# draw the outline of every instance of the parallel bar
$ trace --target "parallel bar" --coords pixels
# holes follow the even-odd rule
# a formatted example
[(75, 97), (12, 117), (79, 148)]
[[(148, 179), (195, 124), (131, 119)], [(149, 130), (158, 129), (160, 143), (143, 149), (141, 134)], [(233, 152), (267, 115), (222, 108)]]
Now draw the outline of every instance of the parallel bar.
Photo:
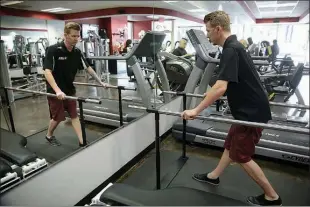
[[(105, 87), (103, 86), (98, 84), (88, 83), (78, 82), (74, 82), (72, 83), (76, 85), (88, 86), (101, 87)], [(136, 88), (132, 88), (122, 87), (122, 90), (129, 90), (136, 91)], [(104, 88), (109, 88), (118, 89), (119, 86), (107, 86)]]
[[(35, 94), (45, 95), (51, 97), (57, 97), (56, 94), (47, 93), (38, 91), (34, 91), (25, 89), (19, 89), (12, 87), (4, 87), (9, 90), (25, 92)], [(75, 101), (82, 100), (84, 102), (97, 104), (101, 104), (101, 101), (100, 100), (96, 100), (87, 98), (76, 97), (72, 96), (65, 96), (65, 99), (72, 100), (77, 100)]]
[[(278, 102), (269, 102), (270, 105), (277, 106), (292, 108), (305, 109), (309, 110), (310, 106), (309, 105), (295, 104), (290, 104)], [(206, 97), (204, 95), (188, 93), (186, 93), (186, 96), (193, 97), (202, 98)], [(172, 91), (163, 91), (161, 92), (175, 95), (180, 95), (180, 93)], [(227, 100), (227, 98), (225, 97), (221, 97), (220, 100)]]
[(85, 124), (83, 110), (83, 103), (80, 99), (78, 102), (79, 103), (80, 119), (80, 123), (82, 131), (82, 133), (83, 145), (86, 146), (87, 144), (86, 135)]
[[(293, 127), (280, 125), (272, 124), (267, 124), (255, 122), (250, 122), (237, 120), (231, 119), (220, 118), (212, 116), (207, 117), (201, 116), (196, 116), (195, 119), (203, 120), (220, 122), (225, 123), (232, 124), (236, 124), (254, 127), (259, 127), (263, 128), (276, 130), (285, 131), (301, 134), (305, 134), (309, 135), (310, 133), (310, 132), (309, 128)], [(176, 112), (164, 111), (158, 110), (159, 113), (169, 115), (181, 117), (181, 113), (180, 112)], [(130, 105), (129, 106), (130, 108), (134, 108), (144, 110), (148, 110), (144, 107), (141, 107)]]
[(121, 87), (118, 87), (118, 91), (119, 105), (119, 114), (120, 120), (119, 118), (120, 122), (120, 126), (123, 126), (123, 117), (122, 102), (122, 91)]
[(13, 118), (12, 110), (10, 105), (9, 94), (8, 96), (8, 91), (5, 87), (4, 89), (5, 93), (6, 104), (8, 109), (9, 116), (11, 127), (12, 132), (16, 133), (15, 126)]
[(155, 112), (155, 139), (156, 157), (156, 188), (158, 191), (161, 187), (160, 176), (160, 158), (160, 144), (159, 121), (159, 116), (160, 118), (159, 112)]
[[(183, 127), (182, 134), (183, 132), (182, 136), (183, 146), (182, 144), (183, 148), (182, 153), (182, 158), (186, 158), (186, 130), (187, 120), (183, 119)], [(186, 110), (186, 100), (187, 98), (185, 93), (183, 93), (183, 110)]]

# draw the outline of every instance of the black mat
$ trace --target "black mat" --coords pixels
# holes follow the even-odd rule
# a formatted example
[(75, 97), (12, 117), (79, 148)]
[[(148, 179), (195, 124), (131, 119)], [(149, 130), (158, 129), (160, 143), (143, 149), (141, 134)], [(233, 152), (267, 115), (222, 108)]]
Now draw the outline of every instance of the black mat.
[[(228, 167), (221, 177), (221, 184), (216, 187), (203, 183), (201, 183), (191, 178), (194, 173), (203, 173), (211, 170), (218, 164), (218, 159), (214, 158), (200, 158), (193, 156), (189, 156), (189, 159), (174, 180), (170, 183), (167, 181), (174, 177), (173, 176), (172, 171), (178, 163), (176, 160), (180, 157), (181, 153), (179, 152), (161, 151), (161, 172), (162, 188), (169, 184), (169, 188), (170, 187), (183, 186), (214, 193), (239, 200), (245, 201), (248, 196), (261, 194), (262, 191), (240, 166), (236, 164)], [(276, 190), (281, 196), (283, 201), (283, 205), (310, 205), (310, 179), (303, 179), (278, 171), (263, 169), (267, 177)], [(122, 182), (144, 189), (155, 189), (156, 184), (155, 169), (155, 156), (151, 156), (129, 177)], [(167, 170), (171, 173), (166, 174)]]
[[(53, 163), (69, 155), (78, 149), (79, 149), (79, 145), (77, 136), (74, 130), (71, 125), (60, 126), (55, 130), (54, 134), (61, 144), (61, 146), (52, 146), (46, 141), (45, 137), (47, 130), (41, 132), (31, 136), (27, 137), (28, 145), (27, 143), (27, 148), (32, 151), (36, 153), (40, 157), (45, 158), (49, 163)], [(95, 132), (90, 130), (86, 129), (86, 133), (87, 141), (90, 143), (102, 137), (102, 133)]]

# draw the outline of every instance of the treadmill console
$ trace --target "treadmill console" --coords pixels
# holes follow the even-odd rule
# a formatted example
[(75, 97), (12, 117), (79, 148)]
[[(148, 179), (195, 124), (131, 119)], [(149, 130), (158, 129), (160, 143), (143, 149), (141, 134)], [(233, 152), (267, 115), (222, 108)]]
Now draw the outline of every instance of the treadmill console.
[(217, 59), (217, 55), (215, 55), (215, 58), (210, 57), (209, 53), (210, 54), (211, 53), (215, 54), (219, 52), (218, 47), (211, 44), (208, 40), (206, 36), (202, 30), (198, 30), (192, 29), (186, 32), (190, 40), (198, 55), (205, 61), (209, 63), (211, 62), (215, 63), (219, 63), (219, 60)]

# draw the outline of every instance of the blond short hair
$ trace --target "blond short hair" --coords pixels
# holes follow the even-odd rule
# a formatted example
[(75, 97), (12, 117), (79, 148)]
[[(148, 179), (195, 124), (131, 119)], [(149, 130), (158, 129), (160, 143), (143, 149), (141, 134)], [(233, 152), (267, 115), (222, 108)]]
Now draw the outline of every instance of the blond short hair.
[(208, 21), (212, 27), (221, 26), (225, 31), (229, 31), (230, 33), (230, 18), (228, 14), (223, 11), (217, 11), (210, 13), (204, 16), (204, 22), (206, 25)]
[(73, 30), (81, 31), (81, 28), (79, 24), (75, 22), (70, 22), (66, 23), (66, 24), (64, 28), (64, 33), (66, 34), (70, 34), (70, 31)]

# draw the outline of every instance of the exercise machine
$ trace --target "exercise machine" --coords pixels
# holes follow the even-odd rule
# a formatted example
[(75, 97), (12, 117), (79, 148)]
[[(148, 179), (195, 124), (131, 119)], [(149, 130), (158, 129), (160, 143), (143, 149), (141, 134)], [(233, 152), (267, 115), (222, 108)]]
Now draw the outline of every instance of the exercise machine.
[[(45, 90), (45, 83), (40, 82), (37, 78), (39, 72), (42, 67), (40, 65), (42, 61), (42, 57), (38, 50), (38, 43), (30, 42), (26, 45), (24, 37), (20, 35), (16, 35), (14, 42), (14, 53), (12, 54), (5, 55), (6, 53), (4, 46), (4, 42), (2, 40), (1, 43), (1, 78), (3, 82), (10, 82), (10, 84), (19, 88), (36, 90), (43, 91)], [(15, 91), (13, 95), (10, 94), (10, 101), (12, 102), (19, 99), (26, 98), (32, 96), (28, 94), (23, 94)], [(43, 41), (44, 38), (42, 38), (38, 41)], [(46, 45), (46, 40), (44, 40)], [(28, 44), (28, 48), (26, 47)], [(13, 66), (16, 65), (16, 67)]]
[(85, 57), (91, 66), (92, 65), (96, 72), (98, 76), (99, 77), (104, 80), (105, 83), (108, 78), (109, 72), (108, 68), (109, 68), (108, 60), (94, 60), (90, 59), (90, 57), (97, 56), (109, 56), (109, 44), (110, 40), (103, 34), (97, 34), (96, 31), (92, 30), (88, 30), (87, 33), (87, 38), (83, 38), (83, 40), (77, 45), (81, 50), (84, 55), (85, 53)]
[[(309, 136), (300, 134), (267, 129), (264, 130), (260, 141), (256, 147), (256, 154), (259, 155), (306, 164), (309, 164)], [(187, 129), (187, 136), (186, 138), (189, 143), (197, 143), (220, 147), (222, 148), (230, 126), (229, 124), (221, 124), (210, 121), (193, 120), (188, 122)], [(207, 40), (203, 32), (196, 30), (188, 30), (188, 35), (197, 53), (203, 51), (202, 55), (206, 56), (210, 59), (212, 59), (208, 54), (208, 50), (201, 50), (201, 45)], [(173, 126), (172, 133), (175, 138), (180, 139), (182, 138), (182, 130), (183, 122), (180, 120)], [(207, 115), (212, 113), (217, 110), (210, 107), (202, 112), (203, 115)], [(209, 79), (204, 77), (208, 75), (205, 73), (199, 86), (207, 86), (209, 82), (203, 80), (207, 80)], [(224, 116), (219, 113), (219, 117)], [(197, 94), (203, 94), (202, 92)]]
[[(162, 43), (165, 37), (165, 34), (153, 32), (147, 32), (143, 37), (140, 42), (133, 47), (130, 52), (123, 56), (93, 56), (88, 59), (95, 60), (126, 60), (132, 69), (136, 80), (137, 91), (142, 98), (141, 103), (139, 100), (135, 100), (123, 99), (122, 101), (123, 119), (123, 123), (126, 124), (130, 122), (143, 115), (140, 111), (135, 110), (128, 107), (128, 105), (133, 104), (138, 104), (152, 108), (157, 104), (161, 103), (153, 99), (154, 95), (153, 89), (145, 79), (144, 75), (139, 62), (138, 63), (137, 57), (146, 57), (155, 58), (155, 65), (157, 72), (159, 76), (164, 90), (169, 90), (169, 84), (161, 62), (158, 55)], [(84, 112), (85, 120), (92, 122), (103, 124), (111, 126), (120, 126), (119, 105), (118, 107), (119, 100), (111, 100), (102, 98), (102, 104), (98, 106), (91, 105), (85, 104), (84, 108)], [(169, 102), (171, 99), (171, 95), (163, 95), (164, 102)]]

